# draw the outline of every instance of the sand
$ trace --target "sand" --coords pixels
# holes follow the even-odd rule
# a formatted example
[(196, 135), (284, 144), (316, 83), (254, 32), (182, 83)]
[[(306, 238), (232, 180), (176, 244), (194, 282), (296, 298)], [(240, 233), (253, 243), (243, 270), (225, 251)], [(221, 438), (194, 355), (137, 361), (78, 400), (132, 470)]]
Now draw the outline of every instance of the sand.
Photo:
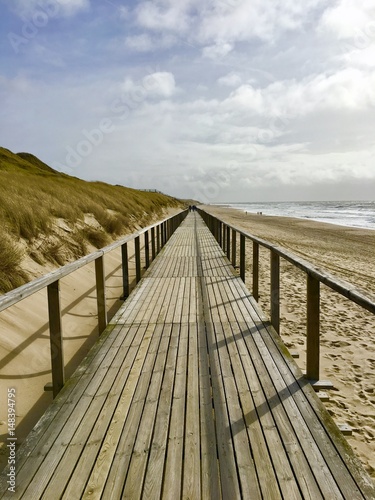
[[(353, 427), (353, 435), (347, 439), (371, 476), (375, 479), (375, 317), (323, 286), (322, 295), (322, 351), (321, 355), (322, 377), (333, 382), (337, 390), (331, 392), (331, 401), (325, 404), (337, 423), (346, 423)], [(25, 438), (52, 400), (52, 394), (43, 390), (45, 384), (51, 380), (50, 370), (49, 337), (47, 323), (46, 291), (41, 291), (0, 314), (0, 469), (7, 459), (6, 439), (7, 435), (6, 410), (7, 388), (16, 387), (17, 435), (19, 443)], [(348, 281), (375, 296), (375, 231), (366, 231), (288, 218), (248, 215), (236, 210), (205, 207), (228, 222), (253, 234), (285, 247), (315, 264)], [(70, 375), (97, 339), (96, 309), (94, 264), (90, 264), (61, 281), (66, 372)], [(304, 369), (305, 351), (305, 276), (291, 265), (282, 261), (281, 293), (282, 297), (281, 322), (281, 335), (289, 350), (300, 353), (299, 365)], [(122, 302), (118, 300), (122, 292), (121, 283), (120, 252), (118, 248), (105, 258), (105, 269), (109, 279), (107, 289), (107, 305), (110, 318)], [(261, 251), (261, 263), (260, 302), (265, 312), (268, 312), (269, 262), (268, 251)], [(247, 266), (247, 284), (251, 290), (251, 268)], [(130, 247), (131, 266), (134, 276), (134, 255)], [(251, 246), (247, 244), (247, 252), (251, 253)]]
[[(353, 435), (346, 438), (371, 476), (375, 479), (375, 316), (326, 287), (322, 285), (321, 296), (321, 379), (328, 379), (334, 384), (335, 390), (330, 391), (330, 401), (324, 403), (336, 423), (344, 423), (353, 427)], [(308, 220), (252, 214), (233, 209), (209, 206), (205, 209), (228, 223), (249, 233), (284, 247), (337, 277), (348, 281), (375, 299), (375, 231), (350, 228)], [(300, 358), (295, 361), (305, 370), (306, 290), (306, 275), (281, 258), (281, 336), (290, 351), (299, 353)], [(260, 252), (260, 303), (264, 311), (269, 315), (269, 251), (263, 248)], [(246, 284), (251, 291), (251, 259), (252, 243), (246, 245), (247, 262), (246, 271)]]

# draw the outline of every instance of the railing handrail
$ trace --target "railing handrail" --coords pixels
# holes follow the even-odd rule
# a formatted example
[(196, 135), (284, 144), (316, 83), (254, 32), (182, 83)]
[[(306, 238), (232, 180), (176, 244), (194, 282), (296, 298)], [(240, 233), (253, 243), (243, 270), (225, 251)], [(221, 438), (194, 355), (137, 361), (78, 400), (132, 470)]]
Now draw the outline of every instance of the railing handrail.
[(131, 234), (81, 258), (73, 262), (67, 264), (51, 272), (33, 280), (15, 289), (0, 296), (0, 312), (41, 290), (45, 288), (49, 285), (67, 276), (73, 272), (98, 259), (98, 258), (135, 239), (153, 228), (154, 228), (186, 210), (182, 210), (171, 216), (167, 217), (151, 225), (141, 229)]
[(200, 208), (199, 210), (209, 215), (214, 217), (231, 229), (235, 231), (239, 234), (274, 252), (278, 255), (291, 263), (303, 271), (308, 275), (314, 278), (367, 310), (375, 314), (375, 298), (364, 292), (359, 290), (352, 284), (344, 280), (337, 278), (328, 272), (316, 267), (312, 264), (288, 250), (242, 230), (224, 221), (211, 213)]

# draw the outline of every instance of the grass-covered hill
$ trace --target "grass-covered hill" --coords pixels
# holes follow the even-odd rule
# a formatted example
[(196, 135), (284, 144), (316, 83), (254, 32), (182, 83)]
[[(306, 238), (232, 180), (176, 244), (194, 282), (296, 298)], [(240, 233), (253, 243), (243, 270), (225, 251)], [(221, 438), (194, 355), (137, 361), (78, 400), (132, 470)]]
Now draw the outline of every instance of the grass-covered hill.
[(157, 217), (161, 218), (165, 209), (182, 206), (180, 200), (158, 193), (140, 191), (126, 187), (109, 185), (101, 182), (87, 182), (56, 171), (31, 154), (25, 153), (15, 154), (5, 148), (0, 148), (0, 294), (23, 284), (30, 279), (25, 263), (35, 262), (41, 266), (46, 264), (61, 265), (85, 255), (94, 247), (101, 248), (121, 235), (148, 224)]

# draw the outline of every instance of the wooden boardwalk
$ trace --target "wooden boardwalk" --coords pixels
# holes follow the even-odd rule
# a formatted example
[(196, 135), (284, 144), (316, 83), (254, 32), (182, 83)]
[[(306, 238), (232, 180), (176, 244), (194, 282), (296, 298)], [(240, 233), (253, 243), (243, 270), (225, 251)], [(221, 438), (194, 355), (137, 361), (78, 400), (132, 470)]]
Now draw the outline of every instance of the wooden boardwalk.
[(174, 234), (84, 361), (18, 451), (16, 494), (7, 493), (6, 470), (0, 478), (0, 496), (30, 499), (127, 498), (132, 499), (279, 499), (344, 499), (375, 498), (374, 486), (358, 464), (349, 447), (278, 337), (262, 316), (260, 311), (199, 215), (192, 212)]

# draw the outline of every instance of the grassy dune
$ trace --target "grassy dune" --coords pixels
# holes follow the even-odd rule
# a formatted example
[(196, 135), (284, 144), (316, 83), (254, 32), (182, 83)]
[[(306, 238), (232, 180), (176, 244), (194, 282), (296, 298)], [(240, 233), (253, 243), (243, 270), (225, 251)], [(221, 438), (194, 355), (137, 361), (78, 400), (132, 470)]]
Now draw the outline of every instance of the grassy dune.
[(109, 185), (101, 182), (89, 182), (55, 171), (31, 154), (23, 153), (15, 154), (4, 148), (0, 148), (0, 292), (6, 292), (28, 281), (28, 275), (22, 264), (27, 256), (42, 266), (46, 262), (61, 265), (84, 255), (93, 247), (100, 248), (121, 235), (134, 230), (137, 227), (147, 225), (154, 217), (161, 217), (164, 209), (181, 206), (181, 202), (174, 198), (157, 193), (140, 191), (120, 186)]

